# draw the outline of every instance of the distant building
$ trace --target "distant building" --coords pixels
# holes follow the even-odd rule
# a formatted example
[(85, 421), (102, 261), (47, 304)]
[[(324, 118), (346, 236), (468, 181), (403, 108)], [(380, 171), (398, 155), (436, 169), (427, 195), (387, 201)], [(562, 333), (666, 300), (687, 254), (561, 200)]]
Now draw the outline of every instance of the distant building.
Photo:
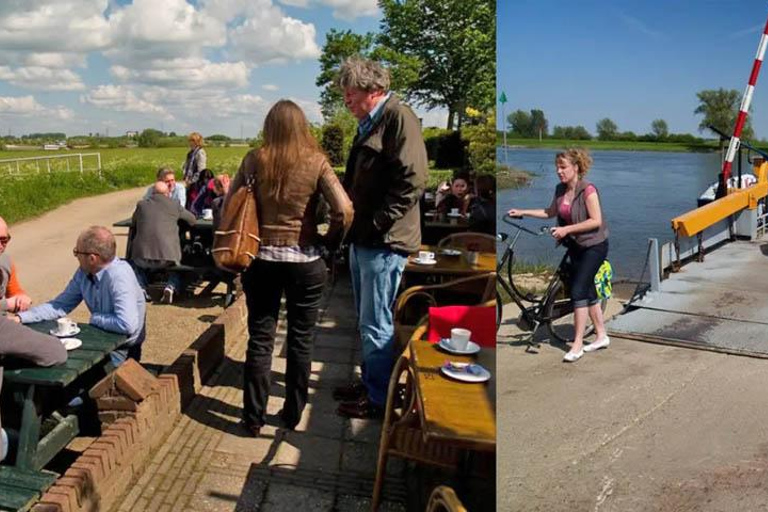
[(138, 131), (128, 131), (127, 130), (126, 135), (128, 138), (134, 138), (138, 137), (139, 133)]

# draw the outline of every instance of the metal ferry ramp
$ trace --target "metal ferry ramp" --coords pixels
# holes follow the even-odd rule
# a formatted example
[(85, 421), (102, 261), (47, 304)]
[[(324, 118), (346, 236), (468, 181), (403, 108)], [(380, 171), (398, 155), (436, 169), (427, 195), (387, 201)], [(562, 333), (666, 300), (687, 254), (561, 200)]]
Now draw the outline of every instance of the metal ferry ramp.
[(610, 335), (634, 340), (680, 346), (757, 357), (768, 358), (768, 237), (764, 238), (766, 231), (765, 199), (768, 192), (768, 164), (761, 159), (754, 159), (758, 183), (752, 187), (732, 191), (724, 197), (672, 220), (675, 240), (659, 246), (656, 240), (649, 240), (649, 268), (651, 277), (649, 290), (639, 298), (633, 298), (622, 313), (606, 323)]

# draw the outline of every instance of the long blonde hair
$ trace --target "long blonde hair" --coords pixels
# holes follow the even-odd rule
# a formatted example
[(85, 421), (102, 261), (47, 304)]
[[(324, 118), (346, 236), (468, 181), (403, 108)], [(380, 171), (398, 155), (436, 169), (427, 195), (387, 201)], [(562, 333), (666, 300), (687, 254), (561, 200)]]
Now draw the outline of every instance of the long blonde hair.
[(279, 100), (270, 110), (265, 119), (262, 135), (263, 139), (263, 145), (258, 152), (257, 159), (259, 166), (259, 179), (266, 184), (271, 195), (280, 199), (285, 183), (289, 176), (289, 170), (317, 154), (322, 154), (319, 144), (310, 132), (309, 124), (301, 108), (291, 100)]

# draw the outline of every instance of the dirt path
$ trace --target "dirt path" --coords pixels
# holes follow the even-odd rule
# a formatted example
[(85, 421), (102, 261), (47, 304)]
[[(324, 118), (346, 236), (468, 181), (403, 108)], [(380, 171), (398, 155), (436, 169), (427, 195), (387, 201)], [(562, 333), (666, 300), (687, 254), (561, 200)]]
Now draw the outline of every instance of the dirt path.
[[(110, 227), (114, 222), (130, 217), (137, 201), (141, 199), (145, 188), (136, 188), (77, 200), (35, 219), (10, 226), (12, 241), (8, 249), (17, 267), (21, 284), (36, 303), (45, 302), (62, 291), (78, 266), (72, 252), (77, 237), (83, 229), (96, 224)], [(149, 304), (147, 319), (147, 335), (142, 362), (165, 365), (171, 363), (207, 326), (222, 311), (220, 294), (198, 296), (199, 290), (195, 290), (193, 295), (182, 299), (172, 306)], [(117, 237), (118, 255), (124, 256), (126, 228), (113, 228)], [(79, 321), (87, 321), (89, 315), (82, 304), (71, 316)]]

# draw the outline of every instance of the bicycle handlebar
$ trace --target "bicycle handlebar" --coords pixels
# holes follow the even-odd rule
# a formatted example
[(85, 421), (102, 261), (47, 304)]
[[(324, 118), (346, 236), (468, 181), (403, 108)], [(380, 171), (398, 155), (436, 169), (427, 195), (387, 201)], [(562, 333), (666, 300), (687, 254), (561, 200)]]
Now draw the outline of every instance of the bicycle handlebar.
[(551, 233), (551, 227), (547, 226), (542, 226), (538, 232), (534, 231), (512, 221), (512, 218), (518, 219), (522, 219), (522, 216), (517, 217), (513, 217), (506, 215), (502, 217), (502, 221), (507, 224), (512, 226), (520, 230), (535, 236), (540, 236)]

